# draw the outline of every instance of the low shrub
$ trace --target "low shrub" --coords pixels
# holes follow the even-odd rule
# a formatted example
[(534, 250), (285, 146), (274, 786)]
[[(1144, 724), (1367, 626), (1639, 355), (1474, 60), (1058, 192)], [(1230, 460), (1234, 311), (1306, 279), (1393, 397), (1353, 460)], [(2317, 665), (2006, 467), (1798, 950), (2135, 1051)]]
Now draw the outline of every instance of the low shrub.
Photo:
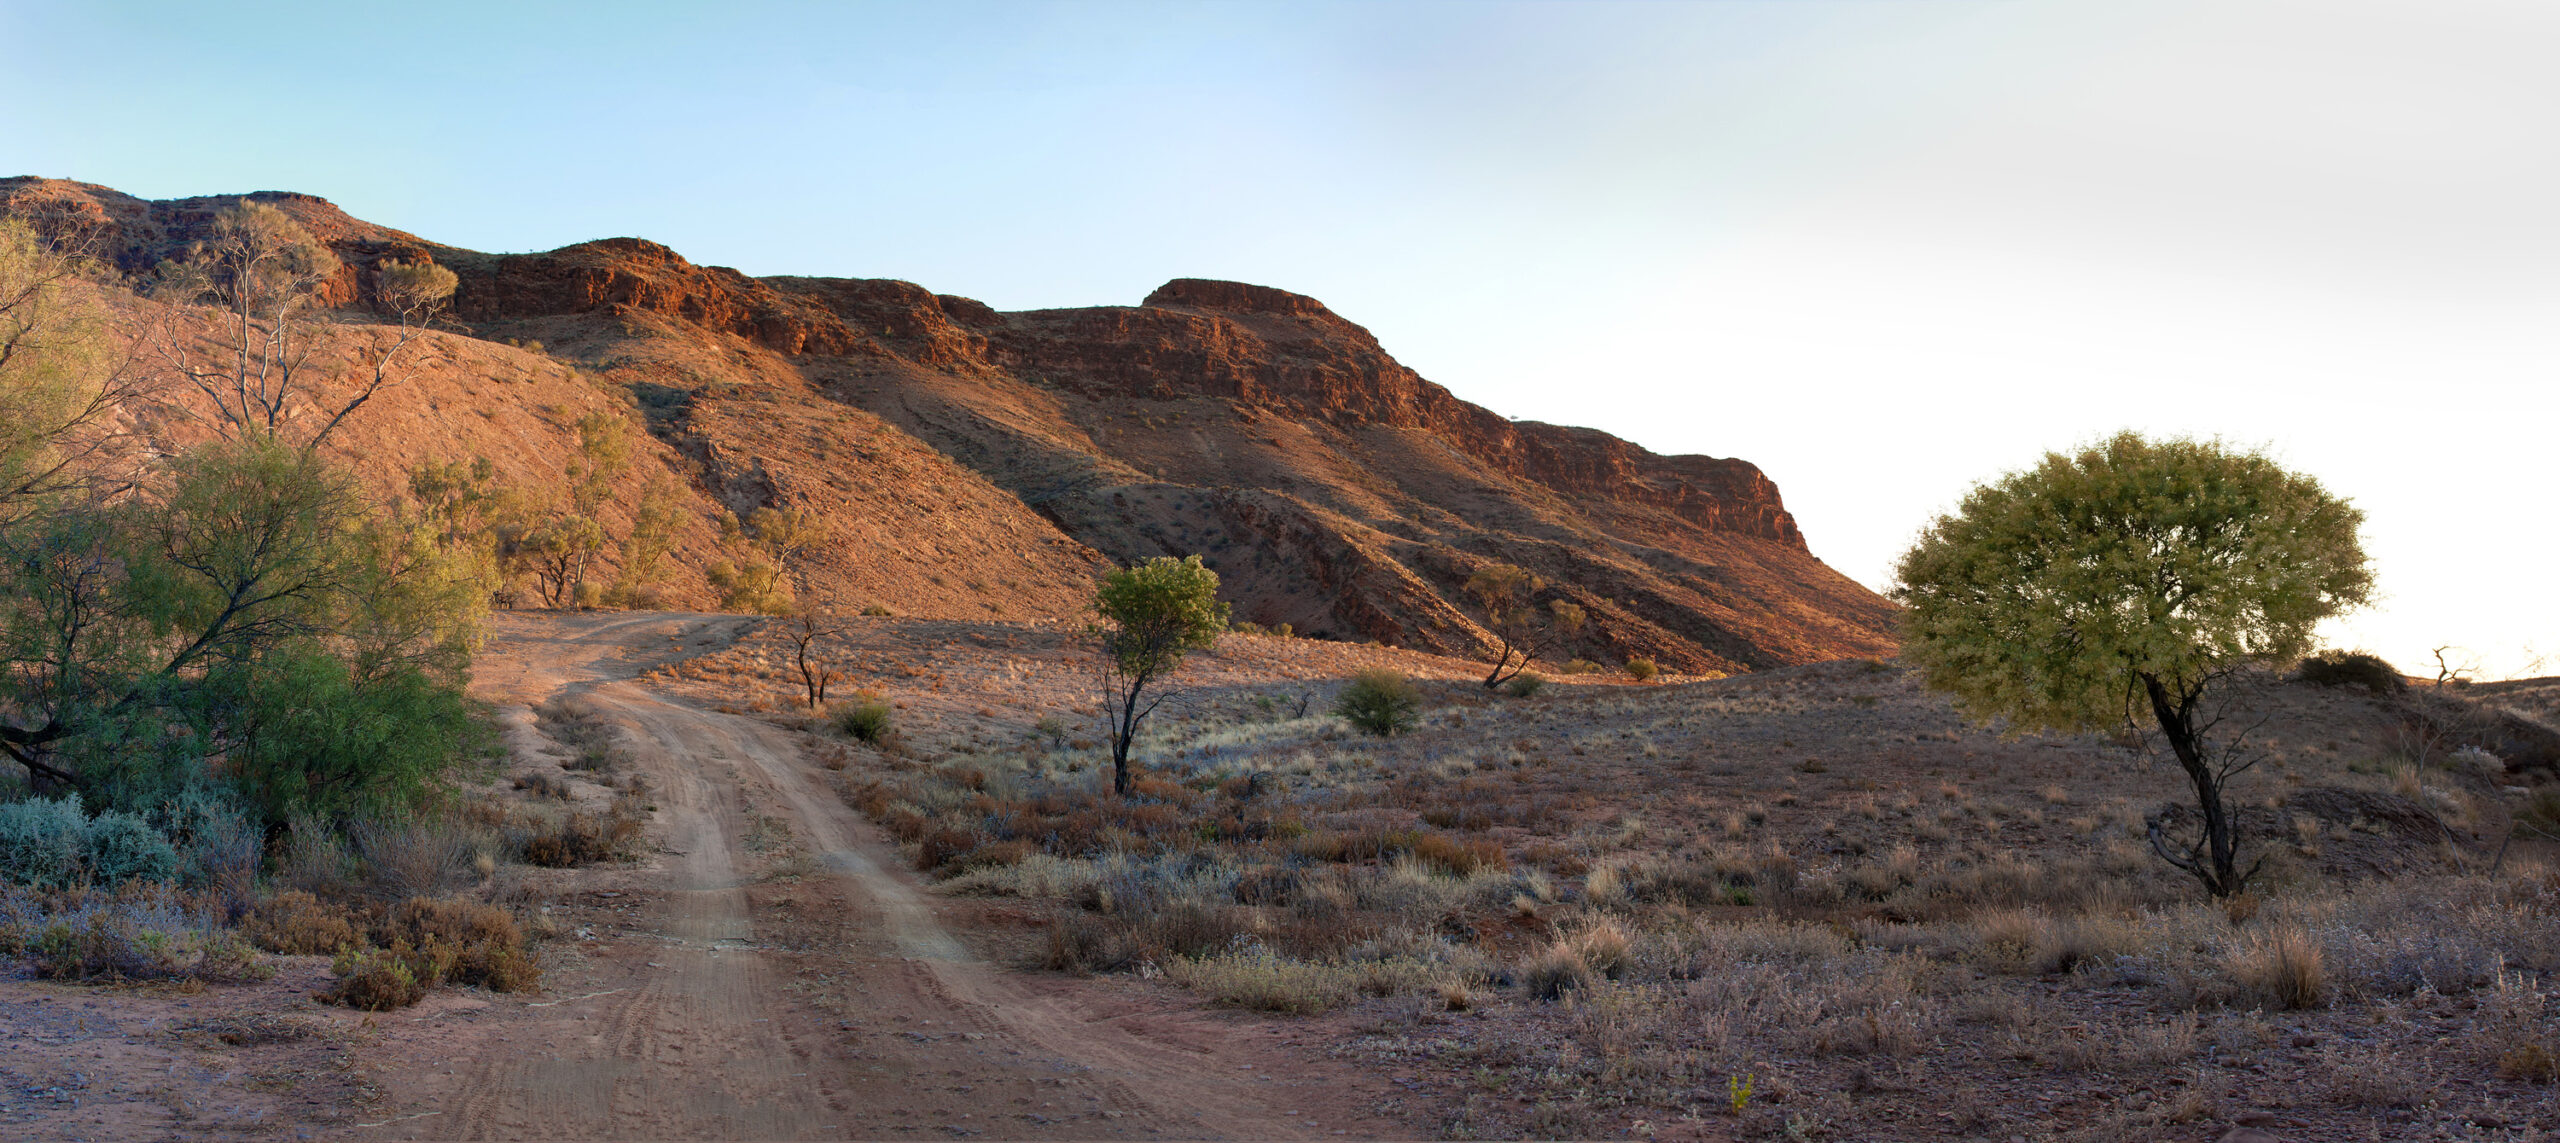
[(973, 831), (946, 827), (932, 830), (918, 840), (914, 865), (920, 871), (929, 873), (938, 871), (971, 855), (980, 845), (980, 837)]
[(418, 1003), (434, 985), (434, 980), (421, 980), (415, 960), (407, 951), (374, 950), (342, 953), (332, 968), (339, 980), (329, 988), (315, 994), (313, 999), (369, 1012), (384, 1012)]
[(551, 868), (568, 868), (619, 860), (631, 855), (642, 835), (642, 823), (634, 810), (619, 802), (603, 816), (577, 811), (564, 816), (556, 826), (530, 836), (523, 844), (522, 854), (526, 863)]
[(1488, 840), (1463, 840), (1443, 834), (1424, 833), (1412, 841), (1409, 851), (1415, 858), (1450, 873), (1461, 875), (1473, 874), (1479, 871), (1497, 872), (1508, 870), (1509, 864), (1505, 852), (1498, 843)]
[(179, 851), (181, 881), (213, 892), (228, 917), (240, 917), (258, 898), (264, 843), (263, 833), (227, 798), (202, 790), (189, 790), (163, 803), (152, 813), (152, 821)]
[(1590, 971), (1612, 980), (1620, 979), (1632, 964), (1633, 937), (1614, 920), (1603, 919), (1593, 923), (1572, 938), (1571, 948), (1580, 962)]
[(1125, 966), (1137, 959), (1137, 949), (1123, 928), (1101, 917), (1079, 910), (1060, 912), (1048, 927), (1042, 966), (1051, 970), (1075, 972), (1108, 972)]
[(1504, 688), (1509, 695), (1518, 698), (1529, 698), (1540, 692), (1545, 684), (1545, 677), (1535, 672), (1523, 671), (1506, 681)]
[(2408, 687), (2404, 676), (2388, 662), (2370, 653), (2332, 649), (2317, 653), (2302, 660), (2293, 675), (2297, 681), (2328, 687), (2355, 687), (2379, 696), (2403, 692)]
[(1179, 958), (1167, 965), (1167, 975), (1177, 983), (1207, 996), (1212, 1003), (1255, 1010), (1296, 1014), (1316, 1014), (1348, 1004), (1356, 994), (1351, 974), (1342, 968), (1281, 957), (1257, 945), (1250, 950), (1196, 958)]
[(376, 932), (377, 938), (388, 937), (392, 948), (410, 945), (423, 950), (450, 950), (442, 977), (455, 983), (480, 986), (499, 992), (528, 991), (538, 986), (541, 970), (524, 949), (524, 933), (512, 915), (496, 906), (455, 898), (414, 898), (395, 908)]
[(2540, 1042), (2525, 1042), (2505, 1050), (2498, 1058), (2498, 1073), (2505, 1078), (2543, 1084), (2560, 1083), (2560, 1057)]
[(168, 839), (137, 815), (113, 810), (93, 817), (84, 814), (78, 794), (58, 799), (35, 799), (0, 805), (0, 878), (38, 888), (59, 889), (82, 885), (112, 886), (133, 880), (168, 881), (178, 872), (178, 854)]
[(77, 917), (55, 919), (34, 932), (25, 949), (35, 976), (44, 979), (164, 979), (183, 975), (172, 934), (143, 925), (132, 917), (98, 909)]
[(239, 930), (246, 939), (266, 951), (288, 955), (334, 954), (361, 944), (352, 916), (344, 907), (322, 902), (311, 893), (289, 889), (253, 907), (242, 920)]
[(184, 897), (166, 887), (135, 882), (113, 896), (77, 890), (56, 896), (49, 904), (20, 899), (8, 911), (17, 915), (8, 935), (39, 978), (71, 980), (197, 980), (222, 984), (263, 978), (272, 972), (237, 934), (220, 927), (200, 899)]
[(529, 991), (538, 987), (542, 970), (524, 949), (524, 932), (511, 915), (498, 907), (461, 899), (419, 897), (383, 912), (368, 934), (381, 947), (341, 950), (332, 968), (339, 980), (314, 998), (366, 1011), (383, 1011), (415, 1004), (440, 983), (474, 985), (502, 992)]
[(1391, 670), (1374, 669), (1358, 672), (1341, 692), (1334, 707), (1334, 713), (1365, 733), (1384, 737), (1411, 730), (1417, 725), (1422, 696), (1418, 688), (1405, 676)]
[(832, 711), (831, 721), (839, 731), (857, 740), (876, 746), (885, 745), (894, 733), (894, 709), (881, 696), (862, 691)]
[(1625, 671), (1628, 676), (1638, 682), (1649, 682), (1656, 678), (1659, 673), (1659, 667), (1655, 661), (1647, 657), (1630, 657), (1625, 664)]
[(292, 821), (275, 869), (275, 881), (322, 897), (337, 897), (351, 890), (356, 864), (342, 837), (325, 823), (305, 818)]
[(439, 894), (468, 880), (475, 851), (474, 840), (450, 822), (433, 817), (413, 817), (390, 821), (360, 821), (348, 831), (352, 847), (363, 868), (368, 888), (380, 899), (395, 900)]

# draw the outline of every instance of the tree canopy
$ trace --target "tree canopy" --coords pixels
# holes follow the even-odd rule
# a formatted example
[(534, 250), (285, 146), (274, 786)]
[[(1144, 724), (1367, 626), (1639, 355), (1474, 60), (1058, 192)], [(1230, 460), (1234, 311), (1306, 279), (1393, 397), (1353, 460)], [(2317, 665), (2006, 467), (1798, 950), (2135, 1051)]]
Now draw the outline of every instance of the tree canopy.
[[(391, 358), (452, 291), (453, 274), (420, 262), (386, 265), (384, 287), (401, 323), (346, 359), (312, 353), (310, 293), (339, 269), (335, 256), (275, 207), (246, 202), (221, 213), (206, 244), (159, 274), (168, 308), (142, 353), (113, 339), (83, 259), (15, 222), (0, 221), (0, 485), (0, 750), (39, 794), (78, 792), (92, 808), (158, 812), (188, 799), (234, 802), (275, 828), (291, 817), (344, 820), (414, 801), (481, 733), (461, 687), (486, 594), (473, 561), (446, 536), (460, 526), (464, 474), (445, 472), (450, 518), (376, 502), (318, 448), (322, 437), (395, 375)], [(156, 374), (195, 396), (220, 438), (170, 455), (124, 457), (114, 449), (138, 374)], [(313, 432), (301, 428), (302, 380), (352, 375), (355, 389)]]
[(1956, 512), (1935, 520), (1899, 563), (1894, 598), (1906, 607), (1904, 656), (1972, 718), (2004, 719), (2017, 730), (2088, 730), (2149, 717), (2195, 783), (2207, 834), (2175, 853), (2155, 835), (2164, 857), (2196, 874), (2217, 894), (2237, 891), (2247, 874), (2237, 872), (2219, 798), (2223, 784), (2248, 764), (2208, 738), (2212, 722), (2200, 706), (2209, 687), (2244, 666), (2279, 664), (2310, 650), (2317, 623), (2367, 600), (2373, 576), (2357, 535), (2362, 513), (2308, 476), (2287, 471), (2262, 454), (2187, 439), (2149, 440), (2128, 431), (2073, 454), (2049, 453), (2038, 466), (1974, 488)]
[(1216, 598), (1220, 578), (1196, 555), (1182, 558), (1158, 557), (1142, 564), (1108, 573), (1097, 587), (1094, 605), (1103, 660), (1104, 710), (1111, 729), (1115, 791), (1125, 795), (1129, 789), (1129, 751), (1139, 726), (1165, 697), (1158, 685), (1192, 651), (1207, 649), (1227, 629), (1230, 607)]

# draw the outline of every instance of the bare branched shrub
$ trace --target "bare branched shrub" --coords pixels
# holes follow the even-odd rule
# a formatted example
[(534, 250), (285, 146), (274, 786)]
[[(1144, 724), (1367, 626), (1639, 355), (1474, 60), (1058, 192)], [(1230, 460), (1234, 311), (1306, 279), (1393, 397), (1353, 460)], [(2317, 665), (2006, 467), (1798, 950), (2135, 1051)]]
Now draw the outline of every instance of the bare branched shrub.
[(436, 817), (417, 817), (390, 821), (362, 821), (348, 831), (352, 847), (363, 868), (369, 893), (387, 901), (438, 895), (467, 882), (472, 876), (472, 860), (476, 852), (474, 839), (450, 821)]

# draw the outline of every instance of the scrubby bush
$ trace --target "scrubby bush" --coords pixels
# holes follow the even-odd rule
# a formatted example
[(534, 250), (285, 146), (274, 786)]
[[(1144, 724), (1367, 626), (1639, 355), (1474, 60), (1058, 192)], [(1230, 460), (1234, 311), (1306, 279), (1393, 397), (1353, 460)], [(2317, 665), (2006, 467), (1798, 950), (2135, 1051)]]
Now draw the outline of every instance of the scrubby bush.
[(14, 899), (8, 908), (7, 942), (25, 957), (38, 978), (74, 980), (128, 980), (189, 979), (221, 983), (262, 979), (272, 971), (257, 961), (255, 951), (235, 933), (219, 927), (218, 919), (166, 886), (132, 882), (113, 895), (86, 890), (61, 891), (44, 900)]
[(1603, 918), (1594, 922), (1574, 937), (1570, 945), (1583, 965), (1593, 972), (1612, 980), (1619, 979), (1631, 965), (1633, 939), (1626, 929), (1613, 920)]
[(1658, 665), (1650, 657), (1630, 657), (1626, 662), (1625, 671), (1628, 676), (1638, 682), (1649, 682), (1656, 678), (1659, 672)]
[(392, 822), (358, 822), (348, 833), (354, 849), (363, 865), (369, 890), (380, 898), (394, 900), (439, 893), (467, 879), (475, 850), (472, 839), (448, 821), (437, 817), (415, 817)]
[(1137, 958), (1137, 949), (1124, 928), (1096, 915), (1080, 910), (1065, 910), (1056, 915), (1047, 931), (1046, 952), (1040, 963), (1043, 967), (1053, 970), (1075, 972), (1111, 971), (1125, 966)]
[(1461, 840), (1445, 834), (1425, 833), (1414, 838), (1409, 851), (1414, 858), (1452, 874), (1464, 876), (1480, 871), (1499, 872), (1508, 868), (1507, 857), (1499, 843), (1489, 840)]
[(332, 967), (338, 982), (314, 996), (318, 1000), (370, 1012), (381, 1012), (412, 1005), (422, 1000), (435, 981), (420, 979), (419, 959), (407, 951), (374, 950), (360, 953), (352, 951), (341, 953)]
[(1342, 689), (1333, 712), (1364, 732), (1383, 737), (1411, 730), (1417, 725), (1421, 698), (1420, 690), (1406, 677), (1390, 670), (1374, 669), (1360, 672)]
[(311, 893), (289, 889), (253, 907), (241, 921), (240, 933), (259, 948), (285, 955), (334, 954), (359, 945), (361, 940), (349, 912), (344, 907), (322, 902)]
[(62, 888), (88, 884), (111, 886), (131, 880), (166, 881), (176, 876), (179, 855), (167, 839), (136, 814), (111, 811), (93, 818), (84, 814), (77, 793), (58, 800), (34, 799), (0, 806), (0, 875), (13, 882), (43, 888)]
[(229, 798), (198, 788), (164, 802), (150, 817), (179, 853), (181, 881), (214, 893), (228, 915), (238, 917), (257, 899), (263, 854), (263, 835)]
[(0, 806), (0, 872), (14, 883), (57, 888), (81, 880), (87, 824), (76, 794), (62, 800), (36, 799)]
[(1535, 672), (1523, 671), (1506, 682), (1505, 689), (1512, 697), (1523, 698), (1532, 697), (1541, 691), (1546, 681), (1543, 676)]
[(860, 692), (833, 712), (832, 721), (839, 731), (862, 742), (876, 746), (884, 745), (894, 733), (894, 711), (890, 704), (876, 694)]
[(2396, 668), (2378, 656), (2365, 652), (2331, 649), (2303, 658), (2293, 674), (2297, 681), (2327, 687), (2357, 687), (2379, 696), (2399, 693), (2406, 690), (2406, 679)]
[(619, 803), (602, 816), (581, 812), (568, 813), (554, 828), (530, 836), (523, 845), (522, 856), (528, 864), (553, 868), (567, 868), (623, 859), (634, 849), (642, 834), (642, 821), (629, 806)]
[(505, 910), (468, 900), (412, 898), (380, 916), (368, 934), (381, 948), (341, 950), (332, 968), (339, 980), (315, 998), (367, 1011), (383, 1011), (414, 1004), (439, 983), (475, 985), (502, 992), (529, 991), (539, 986), (540, 967), (523, 949), (523, 930)]

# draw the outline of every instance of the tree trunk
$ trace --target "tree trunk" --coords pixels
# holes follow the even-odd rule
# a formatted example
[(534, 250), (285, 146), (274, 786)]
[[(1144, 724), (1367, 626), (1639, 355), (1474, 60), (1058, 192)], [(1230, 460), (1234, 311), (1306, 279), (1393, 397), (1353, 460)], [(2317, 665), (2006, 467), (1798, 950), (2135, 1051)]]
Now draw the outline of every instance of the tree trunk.
[(1138, 717), (1137, 705), (1140, 687), (1132, 686), (1124, 703), (1118, 725), (1113, 728), (1112, 741), (1114, 774), (1113, 783), (1115, 796), (1125, 798), (1130, 794), (1131, 783), (1129, 758)]
[(2237, 837), (2225, 805), (2221, 779), (2213, 768), (2195, 726), (2195, 706), (2200, 694), (2171, 695), (2159, 679), (2146, 675), (2141, 677), (2157, 721), (2173, 752), (2191, 782), (2204, 830), (2205, 851), (2202, 862), (2172, 860), (2200, 880), (2214, 898), (2226, 898), (2242, 891), (2247, 877), (2236, 869)]

